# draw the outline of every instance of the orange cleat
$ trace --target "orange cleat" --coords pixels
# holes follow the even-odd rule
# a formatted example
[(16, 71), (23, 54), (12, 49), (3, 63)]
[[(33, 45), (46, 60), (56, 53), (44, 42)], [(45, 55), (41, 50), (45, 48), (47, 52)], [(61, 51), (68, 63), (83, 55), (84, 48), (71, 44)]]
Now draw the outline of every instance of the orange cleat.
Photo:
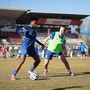
[(12, 75), (11, 80), (15, 81), (16, 80), (16, 76), (13, 76)]
[(29, 71), (26, 73), (29, 75), (32, 73)]

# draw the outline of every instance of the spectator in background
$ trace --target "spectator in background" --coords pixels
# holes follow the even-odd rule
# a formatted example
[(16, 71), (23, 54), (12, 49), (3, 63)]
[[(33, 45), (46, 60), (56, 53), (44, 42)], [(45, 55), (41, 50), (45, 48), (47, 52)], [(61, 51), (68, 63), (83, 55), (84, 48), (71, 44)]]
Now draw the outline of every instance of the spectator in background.
[(80, 47), (79, 45), (79, 49), (81, 56), (81, 60), (83, 59), (87, 59), (85, 57), (85, 49), (87, 49), (85, 45), (81, 42)]
[(6, 58), (6, 53), (7, 51), (5, 47), (4, 48), (4, 44), (3, 47), (1, 49), (2, 55), (3, 53), (3, 58)]
[(50, 36), (51, 30), (51, 28), (48, 28), (48, 36)]

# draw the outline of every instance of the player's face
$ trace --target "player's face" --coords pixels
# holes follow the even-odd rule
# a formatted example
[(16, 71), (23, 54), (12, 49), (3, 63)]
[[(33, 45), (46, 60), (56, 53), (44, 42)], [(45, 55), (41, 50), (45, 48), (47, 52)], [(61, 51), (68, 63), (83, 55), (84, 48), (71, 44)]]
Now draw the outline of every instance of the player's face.
[(31, 22), (31, 26), (34, 27), (37, 25), (37, 21), (36, 20)]
[(64, 34), (65, 30), (64, 26), (63, 28), (62, 26), (59, 31), (59, 32), (61, 35)]

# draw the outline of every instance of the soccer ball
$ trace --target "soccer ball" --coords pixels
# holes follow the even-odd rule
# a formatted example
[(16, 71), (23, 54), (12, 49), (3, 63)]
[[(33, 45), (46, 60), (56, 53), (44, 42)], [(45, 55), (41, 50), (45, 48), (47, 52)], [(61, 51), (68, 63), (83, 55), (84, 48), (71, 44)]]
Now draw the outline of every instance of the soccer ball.
[(30, 79), (33, 80), (37, 80), (39, 78), (39, 74), (36, 72), (32, 72), (30, 75)]

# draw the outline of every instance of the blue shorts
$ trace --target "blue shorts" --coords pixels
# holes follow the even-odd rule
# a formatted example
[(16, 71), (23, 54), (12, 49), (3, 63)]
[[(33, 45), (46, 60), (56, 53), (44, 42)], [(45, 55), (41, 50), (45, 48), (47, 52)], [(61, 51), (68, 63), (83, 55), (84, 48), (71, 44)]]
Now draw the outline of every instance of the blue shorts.
[(84, 51), (82, 52), (81, 53), (81, 54), (85, 54), (85, 51)]
[(51, 60), (53, 55), (55, 54), (56, 57), (58, 57), (64, 54), (62, 52), (58, 53), (55, 53), (51, 51), (47, 50), (45, 56), (46, 61), (47, 60)]
[(27, 47), (29, 48), (25, 47), (21, 47), (21, 54), (19, 55), (27, 55), (32, 57), (35, 56), (39, 56), (37, 50), (36, 52), (35, 47)]

